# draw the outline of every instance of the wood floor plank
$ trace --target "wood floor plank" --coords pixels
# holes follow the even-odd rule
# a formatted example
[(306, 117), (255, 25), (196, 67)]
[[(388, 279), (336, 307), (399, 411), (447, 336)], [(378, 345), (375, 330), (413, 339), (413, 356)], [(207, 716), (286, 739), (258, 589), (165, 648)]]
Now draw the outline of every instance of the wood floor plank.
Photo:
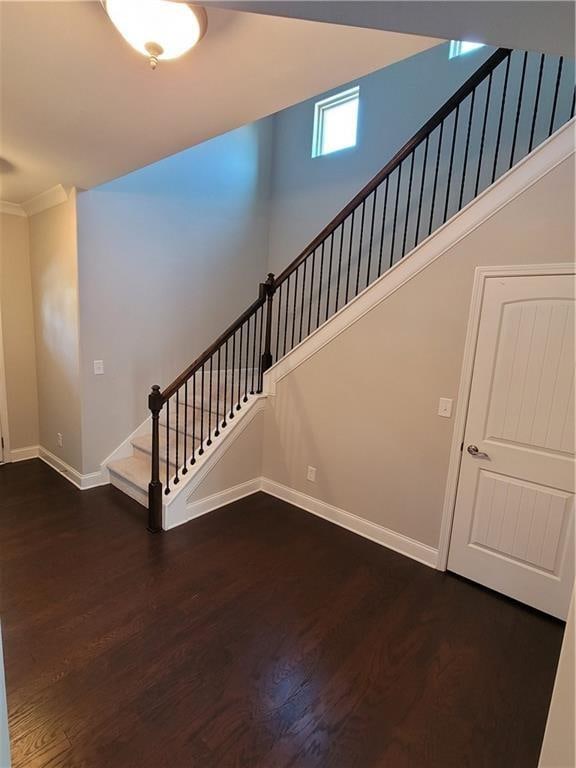
[(256, 494), (158, 537), (146, 534), (143, 508), (110, 486), (81, 492), (38, 460), (0, 467), (0, 599), (14, 768), (374, 768), (532, 768), (537, 763), (564, 625), (450, 574), (441, 574), (268, 496)]

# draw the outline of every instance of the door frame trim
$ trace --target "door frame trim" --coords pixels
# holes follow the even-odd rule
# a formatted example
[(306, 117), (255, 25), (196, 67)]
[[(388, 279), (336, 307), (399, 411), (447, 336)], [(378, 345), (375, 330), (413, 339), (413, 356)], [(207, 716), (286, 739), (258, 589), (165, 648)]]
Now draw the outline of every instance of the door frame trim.
[(486, 279), (500, 277), (571, 275), (576, 275), (576, 265), (567, 262), (549, 264), (479, 267), (475, 271), (463, 356), (454, 422), (454, 427), (445, 490), (438, 550), (437, 569), (443, 571), (447, 569), (448, 558), (459, 478), (462, 453), (461, 448), (464, 438), (480, 322)]
[(10, 462), (10, 447), (8, 413), (6, 378), (5, 358), (3, 338), (2, 317), (0, 311), (0, 435), (3, 439), (3, 451), (0, 445), (0, 464)]

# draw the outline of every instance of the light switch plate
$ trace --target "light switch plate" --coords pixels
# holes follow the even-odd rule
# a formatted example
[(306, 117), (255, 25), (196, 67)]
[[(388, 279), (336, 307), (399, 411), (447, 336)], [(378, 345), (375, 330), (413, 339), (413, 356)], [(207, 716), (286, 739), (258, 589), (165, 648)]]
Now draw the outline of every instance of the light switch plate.
[(440, 398), (439, 403), (438, 411), (438, 415), (442, 417), (449, 418), (451, 417), (453, 400), (448, 398)]
[(96, 375), (100, 375), (104, 374), (104, 367), (103, 360), (94, 360), (93, 362), (93, 366), (94, 374)]
[(308, 466), (307, 471), (307, 480), (311, 482), (315, 482), (316, 480), (316, 468), (311, 466)]

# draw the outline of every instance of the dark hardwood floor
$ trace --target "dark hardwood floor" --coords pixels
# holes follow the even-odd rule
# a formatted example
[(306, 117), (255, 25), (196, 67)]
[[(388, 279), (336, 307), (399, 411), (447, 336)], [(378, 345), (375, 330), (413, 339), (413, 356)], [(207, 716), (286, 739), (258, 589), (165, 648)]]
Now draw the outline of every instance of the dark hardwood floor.
[(453, 768), (527, 768), (536, 767), (563, 631), (560, 623), (447, 574), (441, 574), (263, 494), (252, 496), (161, 536), (146, 534), (143, 509), (110, 486), (81, 493), (38, 460), (0, 468), (1, 611), (14, 768)]

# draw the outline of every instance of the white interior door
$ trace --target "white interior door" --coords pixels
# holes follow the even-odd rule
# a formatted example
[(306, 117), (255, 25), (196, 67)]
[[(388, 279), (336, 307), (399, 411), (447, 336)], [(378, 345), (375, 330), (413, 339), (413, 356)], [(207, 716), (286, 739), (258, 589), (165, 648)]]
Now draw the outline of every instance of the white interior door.
[(574, 502), (575, 480), (574, 435), (574, 277), (570, 275), (487, 277), (482, 305), (448, 563), (449, 569), (555, 616), (566, 619), (574, 577)]

